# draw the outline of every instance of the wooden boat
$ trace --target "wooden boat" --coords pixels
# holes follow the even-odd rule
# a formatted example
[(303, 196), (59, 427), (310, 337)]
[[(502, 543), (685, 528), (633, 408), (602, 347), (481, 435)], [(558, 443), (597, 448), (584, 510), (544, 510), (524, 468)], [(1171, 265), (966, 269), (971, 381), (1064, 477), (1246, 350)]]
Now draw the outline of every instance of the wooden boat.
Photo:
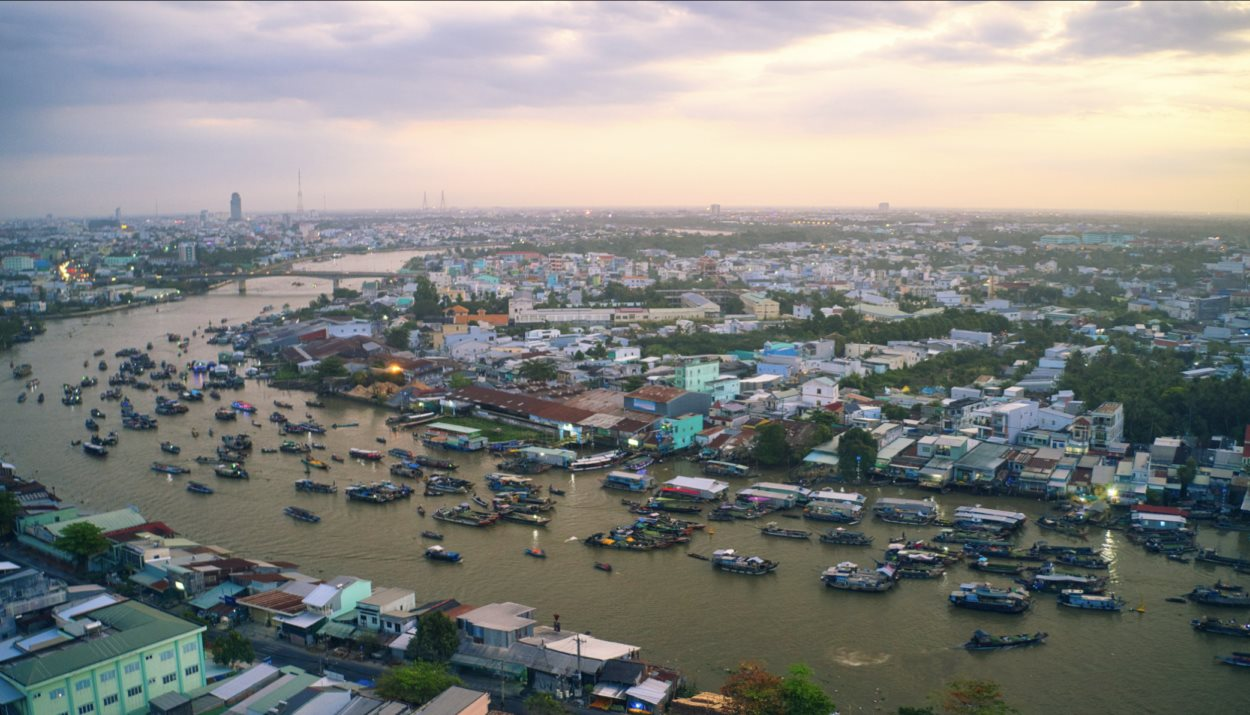
[(780, 563), (757, 556), (744, 556), (739, 554), (733, 549), (720, 549), (713, 552), (710, 561), (713, 567), (717, 569), (734, 573), (750, 575), (762, 575), (774, 572)]
[(536, 514), (532, 514), (511, 509), (500, 512), (500, 518), (505, 521), (523, 524), (533, 526), (540, 526), (544, 527), (551, 521), (551, 517), (546, 517)]
[(344, 458), (336, 454), (332, 454), (330, 458), (333, 461), (339, 463), (343, 463), (345, 462)]
[(1002, 589), (994, 587), (988, 583), (965, 583), (949, 595), (949, 601), (955, 606), (969, 609), (1005, 613), (1022, 613), (1031, 606), (1031, 598), (1027, 592), (1016, 588)]
[(569, 469), (574, 472), (595, 470), (608, 468), (629, 457), (628, 453), (618, 450), (611, 450), (606, 452), (600, 453), (579, 459), (574, 461), (570, 464)]
[(180, 454), (181, 450), (179, 446), (171, 442), (168, 441), (160, 443), (160, 449), (165, 452), (176, 455)]
[(208, 486), (198, 482), (191, 481), (187, 483), (187, 487), (186, 488), (188, 492), (200, 494), (213, 494), (214, 490)]
[(1250, 638), (1250, 623), (1242, 624), (1232, 620), (1225, 621), (1207, 616), (1191, 620), (1191, 626), (1196, 630), (1209, 633), (1238, 637)]
[(874, 570), (863, 570), (855, 563), (847, 561), (828, 568), (822, 573), (821, 580), (827, 587), (840, 590), (876, 593), (884, 592), (890, 590), (896, 583), (896, 570), (893, 564), (885, 564)]
[(536, 547), (529, 547), (524, 550), (524, 554), (532, 557), (539, 558), (546, 558), (546, 552), (540, 548)]
[(842, 528), (837, 528), (820, 535), (820, 542), (825, 543), (839, 545), (864, 546), (870, 546), (873, 541), (873, 537), (860, 532), (846, 530)]
[(284, 509), (284, 513), (294, 519), (308, 523), (318, 523), (321, 519), (318, 515), (308, 510), (294, 506), (288, 506)]
[(812, 532), (802, 530), (790, 529), (785, 529), (780, 527), (777, 522), (769, 522), (765, 526), (760, 529), (761, 533), (766, 536), (772, 536), (784, 538), (809, 539)]
[(305, 405), (309, 407), (321, 408), (325, 408), (325, 403), (319, 400), (306, 400)]
[(349, 423), (332, 423), (331, 428), (334, 429), (356, 427), (360, 426), (358, 422), (351, 422)]
[(1227, 656), (1215, 656), (1224, 664), (1242, 667), (1250, 667), (1250, 653), (1242, 652), (1236, 652)]
[(443, 540), (444, 536), (440, 533), (433, 531), (427, 530), (421, 532), (421, 536), (425, 538), (436, 540)]
[(1114, 594), (1102, 595), (1088, 594), (1080, 589), (1066, 589), (1060, 592), (1058, 599), (1059, 605), (1079, 609), (1109, 612), (1118, 612), (1122, 610), (1125, 604), (1124, 599), (1118, 598)]
[(1019, 575), (1025, 567), (1021, 564), (1015, 563), (993, 562), (982, 555), (968, 565), (971, 569), (983, 572), (1010, 575)]
[(150, 466), (151, 470), (156, 472), (174, 475), (189, 473), (190, 469), (181, 466), (164, 463), (155, 462)]
[(965, 649), (978, 651), (983, 650), (995, 650), (1035, 645), (1044, 643), (1049, 634), (1042, 631), (1031, 635), (1027, 634), (996, 636), (978, 629), (973, 633), (971, 638), (964, 645)]
[(613, 570), (611, 564), (604, 562), (594, 562), (594, 568), (598, 570), (606, 572), (610, 572)]
[(555, 486), (548, 485), (547, 489), (549, 494), (560, 496), (565, 496), (566, 494), (565, 490), (556, 488)]
[(434, 561), (440, 561), (454, 563), (458, 563), (462, 561), (462, 557), (458, 552), (445, 550), (441, 545), (434, 545), (426, 549), (424, 555), (426, 559)]
[(306, 457), (300, 460), (307, 467), (325, 470), (329, 470), (329, 465), (317, 459), (309, 457)]
[(1196, 587), (1186, 596), (1191, 601), (1208, 605), (1239, 608), (1250, 608), (1250, 596), (1238, 587), (1229, 588), (1223, 584), (1218, 583), (1212, 588), (1200, 586)]
[(300, 479), (293, 483), (297, 491), (327, 494), (337, 493), (337, 486), (334, 484), (321, 483), (308, 479)]
[(274, 400), (273, 403), (274, 406), (284, 409), (293, 409), (293, 405), (290, 403)]
[(417, 511), (418, 515), (423, 517), (426, 515), (426, 511), (424, 507), (420, 505), (417, 507)]

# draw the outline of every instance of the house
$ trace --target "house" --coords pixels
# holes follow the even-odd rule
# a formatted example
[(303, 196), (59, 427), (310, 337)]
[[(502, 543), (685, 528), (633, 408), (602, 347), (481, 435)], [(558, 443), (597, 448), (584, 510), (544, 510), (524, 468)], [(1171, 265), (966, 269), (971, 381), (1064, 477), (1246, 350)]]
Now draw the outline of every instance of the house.
[(780, 303), (767, 297), (761, 293), (749, 292), (739, 296), (746, 311), (752, 313), (759, 320), (765, 320), (776, 319), (780, 317)]
[(1116, 443), (1123, 441), (1124, 411), (1121, 403), (1105, 402), (1089, 413), (1089, 448), (1095, 451), (1106, 452)]
[(62, 713), (117, 715), (147, 710), (150, 702), (163, 694), (189, 692), (204, 686), (206, 665), (202, 640), (205, 627), (108, 592), (81, 602), (69, 603), (53, 611), (55, 628), (5, 642), (0, 649), (0, 710), (23, 715), (58, 715)]
[(510, 602), (489, 604), (470, 611), (459, 616), (456, 621), (463, 640), (474, 643), (499, 648), (508, 648), (522, 638), (533, 636), (535, 621), (532, 617), (537, 609)]
[(413, 712), (412, 715), (486, 715), (490, 710), (490, 694), (481, 691), (468, 689), (458, 686), (451, 686), (436, 697)]
[(389, 635), (398, 636), (416, 623), (416, 596), (412, 590), (400, 588), (383, 588), (374, 590), (372, 594), (356, 603), (356, 623), (357, 627)]
[(667, 417), (675, 417), (686, 414), (706, 415), (712, 403), (712, 395), (658, 385), (648, 385), (625, 395), (624, 409)]
[(804, 405), (818, 407), (839, 401), (839, 386), (836, 380), (824, 376), (814, 378), (805, 382), (801, 386), (801, 400)]

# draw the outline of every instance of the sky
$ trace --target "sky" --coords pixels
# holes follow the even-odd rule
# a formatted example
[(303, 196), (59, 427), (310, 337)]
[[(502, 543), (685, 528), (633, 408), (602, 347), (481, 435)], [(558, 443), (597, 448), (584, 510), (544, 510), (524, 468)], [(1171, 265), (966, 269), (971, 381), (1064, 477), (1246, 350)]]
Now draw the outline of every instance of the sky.
[(236, 190), (247, 214), (295, 211), (299, 171), (307, 209), (416, 209), (445, 193), (448, 206), (855, 206), (1016, 208), (1250, 213), (1250, 3), (1151, 2), (1061, 3), (684, 2), (572, 3), (118, 3), (0, 2), (0, 217), (80, 216), (224, 212)]

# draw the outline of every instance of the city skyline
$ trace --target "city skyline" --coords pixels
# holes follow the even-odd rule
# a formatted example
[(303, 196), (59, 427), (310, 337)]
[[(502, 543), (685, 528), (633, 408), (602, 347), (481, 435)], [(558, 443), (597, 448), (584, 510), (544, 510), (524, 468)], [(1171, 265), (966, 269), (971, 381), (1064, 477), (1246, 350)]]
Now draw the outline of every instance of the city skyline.
[(259, 213), (294, 212), (307, 174), (307, 208), (336, 210), (419, 209), (426, 198), (446, 191), (455, 207), (598, 206), (831, 206), (1081, 210), (1245, 213), (1250, 172), (1250, 89), (1242, 79), (1250, 68), (1250, 6), (1244, 3), (1004, 4), (454, 4), (44, 4), (0, 7), (0, 58), (4, 58), (0, 151), (8, 168), (0, 185), (0, 217), (109, 215), (116, 206), (140, 216), (159, 203), (164, 214), (223, 213), (234, 191)]

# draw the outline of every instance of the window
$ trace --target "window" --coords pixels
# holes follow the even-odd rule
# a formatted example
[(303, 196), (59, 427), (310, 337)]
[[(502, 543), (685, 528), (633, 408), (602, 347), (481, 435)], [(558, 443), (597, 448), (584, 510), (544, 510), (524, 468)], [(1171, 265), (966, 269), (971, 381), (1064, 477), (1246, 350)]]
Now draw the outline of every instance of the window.
[(110, 670), (99, 673), (99, 681), (102, 683), (111, 681), (115, 679), (116, 675), (115, 671)]
[(166, 675), (162, 677), (162, 684), (169, 684), (177, 680), (177, 676), (176, 673), (172, 673)]
[(160, 653), (160, 659), (163, 663), (165, 661), (172, 660), (175, 656), (175, 652), (172, 648), (171, 650), (164, 651)]
[(78, 707), (78, 715), (87, 715), (88, 713), (93, 712), (95, 708), (94, 703), (87, 703)]
[(67, 691), (63, 688), (57, 688), (50, 691), (49, 696), (50, 699), (59, 699), (65, 697)]
[(132, 674), (140, 671), (141, 665), (138, 661), (129, 663), (124, 666), (124, 670), (125, 674)]
[(183, 645), (183, 652), (186, 654), (191, 654), (197, 651), (198, 644), (195, 642), (190, 642)]
[(112, 694), (105, 697), (102, 702), (103, 706), (107, 707), (116, 704), (118, 701), (118, 694)]
[(88, 679), (83, 679), (76, 682), (75, 687), (76, 691), (81, 691), (91, 687), (91, 678), (86, 678)]
[(199, 672), (199, 668), (198, 664), (196, 665), (191, 665), (185, 669), (185, 675), (189, 676), (193, 675)]
[(143, 690), (142, 686), (135, 686), (127, 689), (127, 697), (134, 697), (140, 694)]

